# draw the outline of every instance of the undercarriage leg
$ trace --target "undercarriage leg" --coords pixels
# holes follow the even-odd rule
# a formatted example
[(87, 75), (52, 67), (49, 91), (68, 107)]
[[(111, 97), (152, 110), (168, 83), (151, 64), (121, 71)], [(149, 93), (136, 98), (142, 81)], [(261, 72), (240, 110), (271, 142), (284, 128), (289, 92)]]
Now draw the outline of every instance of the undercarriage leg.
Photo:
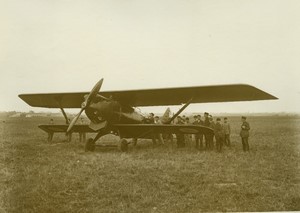
[(67, 141), (70, 142), (71, 142), (72, 138), (72, 133), (68, 133), (67, 136)]
[(92, 153), (95, 149), (95, 141), (94, 143), (92, 138), (90, 138), (86, 141), (85, 148), (85, 152), (92, 151)]
[(79, 135), (79, 141), (81, 142), (85, 142), (86, 140), (86, 133), (84, 132), (80, 132)]
[(48, 142), (52, 142), (53, 137), (54, 133), (52, 132), (48, 132), (48, 140), (47, 138)]
[(103, 129), (101, 129), (98, 133), (94, 139), (90, 138), (87, 141), (85, 146), (85, 150), (86, 152), (89, 151), (94, 151), (95, 149), (95, 144), (98, 139), (104, 135), (108, 134), (110, 132), (105, 128)]
[(124, 152), (128, 151), (128, 143), (126, 139), (122, 138), (120, 140), (120, 151)]

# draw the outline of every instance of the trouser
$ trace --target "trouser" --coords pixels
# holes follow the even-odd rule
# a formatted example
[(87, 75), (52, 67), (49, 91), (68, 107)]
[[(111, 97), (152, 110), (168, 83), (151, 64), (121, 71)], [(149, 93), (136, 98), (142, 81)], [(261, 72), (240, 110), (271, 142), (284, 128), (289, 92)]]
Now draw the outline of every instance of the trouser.
[[(203, 134), (195, 134), (195, 136), (196, 148), (204, 149), (203, 148)], [(200, 142), (200, 146), (199, 148), (199, 144)]]
[(223, 138), (221, 137), (216, 137), (216, 148), (218, 152), (221, 152), (223, 144)]
[(215, 137), (213, 133), (210, 138), (210, 149), (213, 150), (214, 148), (214, 137)]
[(230, 135), (229, 134), (225, 134), (225, 138), (224, 142), (226, 146), (230, 146)]
[(213, 137), (214, 139), (214, 134), (207, 134), (209, 135), (205, 135), (205, 141), (206, 149), (212, 150), (214, 146)]
[(242, 137), (242, 141), (243, 149), (244, 153), (245, 151), (249, 151), (249, 148), (248, 137)]
[(177, 143), (177, 147), (180, 148), (185, 146), (184, 137), (184, 135), (182, 134), (176, 134)]
[(190, 147), (192, 142), (192, 135), (190, 134), (184, 134), (184, 138), (185, 144), (186, 146)]
[(205, 139), (205, 148), (208, 149), (209, 149), (209, 135), (207, 134), (204, 135)]
[(133, 147), (134, 146), (138, 145), (137, 144), (137, 138), (132, 138)]
[(164, 141), (162, 137), (162, 134), (155, 134), (154, 133), (153, 137), (152, 141), (153, 139), (153, 144), (155, 145), (157, 144), (156, 141), (157, 138), (160, 144), (164, 144)]
[(173, 142), (173, 135), (171, 134), (163, 134), (163, 140), (164, 138), (166, 142), (167, 141), (169, 140), (172, 144)]

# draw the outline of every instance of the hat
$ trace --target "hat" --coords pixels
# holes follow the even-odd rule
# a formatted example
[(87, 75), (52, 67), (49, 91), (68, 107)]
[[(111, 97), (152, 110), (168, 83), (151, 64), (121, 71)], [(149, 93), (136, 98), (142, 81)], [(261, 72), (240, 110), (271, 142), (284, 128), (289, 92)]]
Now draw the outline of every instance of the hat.
[(205, 112), (204, 115), (209, 115), (209, 113), (207, 112)]
[(192, 116), (195, 118), (198, 116), (196, 115)]
[(242, 119), (246, 119), (246, 117), (244, 116), (242, 116)]
[(216, 121), (221, 121), (221, 119), (219, 118), (217, 118)]

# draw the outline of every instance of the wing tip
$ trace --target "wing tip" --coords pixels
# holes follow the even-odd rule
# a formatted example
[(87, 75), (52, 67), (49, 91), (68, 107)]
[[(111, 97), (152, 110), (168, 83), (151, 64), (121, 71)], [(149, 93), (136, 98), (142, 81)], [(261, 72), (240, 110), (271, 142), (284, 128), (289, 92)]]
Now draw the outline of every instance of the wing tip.
[(250, 87), (263, 93), (266, 95), (265, 99), (261, 99), (264, 100), (278, 100), (279, 98), (269, 93), (254, 86), (249, 84), (243, 83), (242, 83), (238, 85)]

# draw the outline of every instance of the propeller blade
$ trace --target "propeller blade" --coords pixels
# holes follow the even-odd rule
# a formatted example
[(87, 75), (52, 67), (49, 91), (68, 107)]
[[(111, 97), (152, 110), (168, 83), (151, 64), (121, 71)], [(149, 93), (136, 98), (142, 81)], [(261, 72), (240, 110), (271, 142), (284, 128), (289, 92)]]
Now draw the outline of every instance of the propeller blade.
[[(74, 125), (75, 125), (81, 114), (90, 104), (92, 100), (93, 99), (97, 96), (99, 91), (100, 91), (104, 79), (103, 78), (99, 81), (98, 81), (91, 91), (85, 99), (85, 101), (81, 104), (81, 108), (80, 112), (76, 115), (69, 125), (68, 130), (67, 128), (67, 133), (69, 133), (72, 129)], [(103, 98), (105, 98), (104, 96)]]
[(93, 98), (95, 98), (98, 93), (100, 90), (103, 83), (103, 79), (104, 81), (103, 77), (100, 81), (98, 81), (89, 94), (86, 100), (86, 106), (89, 105), (89, 104)]
[(81, 108), (80, 112), (75, 116), (69, 125), (68, 130), (67, 128), (67, 133), (69, 133), (73, 127), (75, 125), (81, 114), (84, 110), (86, 108)]

